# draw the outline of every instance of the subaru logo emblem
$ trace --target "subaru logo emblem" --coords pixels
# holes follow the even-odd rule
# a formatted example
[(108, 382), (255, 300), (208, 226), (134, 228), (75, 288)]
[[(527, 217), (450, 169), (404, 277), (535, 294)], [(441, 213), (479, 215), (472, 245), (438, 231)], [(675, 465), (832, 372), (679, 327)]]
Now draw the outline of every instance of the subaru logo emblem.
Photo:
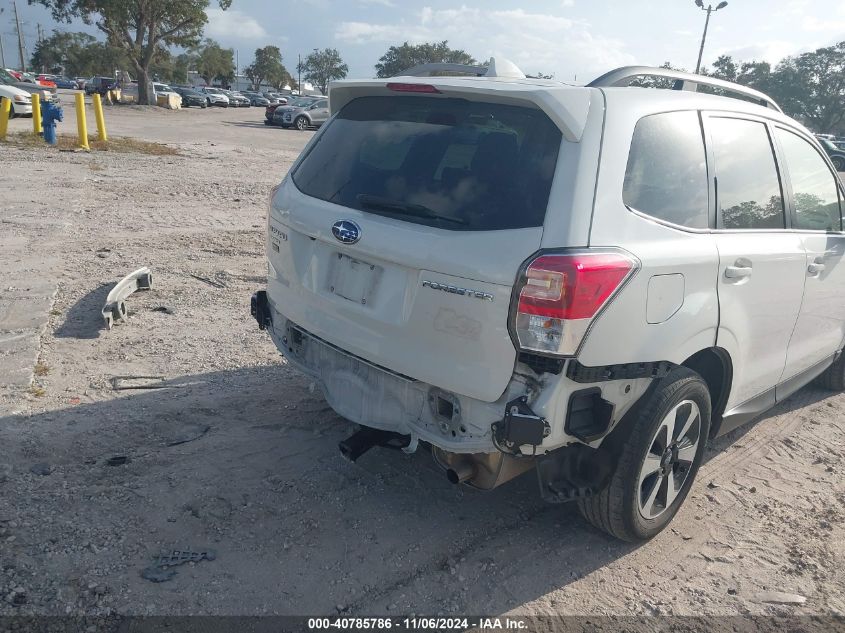
[(361, 234), (361, 229), (357, 224), (349, 220), (339, 220), (332, 225), (332, 233), (337, 240), (345, 244), (353, 244), (359, 241)]

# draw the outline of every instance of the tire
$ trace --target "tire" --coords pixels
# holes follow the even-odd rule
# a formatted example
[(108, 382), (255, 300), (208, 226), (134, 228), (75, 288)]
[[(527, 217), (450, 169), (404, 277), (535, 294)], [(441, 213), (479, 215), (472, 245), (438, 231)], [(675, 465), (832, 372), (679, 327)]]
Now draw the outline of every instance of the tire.
[[(616, 469), (607, 487), (599, 493), (578, 502), (580, 513), (594, 526), (621, 540), (630, 542), (643, 541), (654, 537), (669, 524), (687, 496), (703, 459), (710, 427), (711, 403), (707, 386), (698, 374), (685, 368), (677, 368), (663, 378), (644, 396), (645, 400), (631, 419), (624, 421), (625, 427), (619, 428), (609, 439), (617, 457)], [(675, 439), (667, 442), (668, 432), (674, 429)], [(676, 495), (669, 501), (669, 483)], [(659, 465), (659, 470), (643, 475)], [(682, 429), (690, 423), (687, 432)]]
[(306, 130), (308, 126), (308, 122), (307, 118), (303, 116), (300, 116), (295, 119), (294, 124), (297, 130), (302, 131)]
[(837, 156), (832, 156), (831, 160), (835, 168), (839, 173), (845, 171), (845, 157)]
[(816, 379), (816, 383), (823, 388), (838, 392), (845, 391), (845, 353), (839, 355), (839, 358)]

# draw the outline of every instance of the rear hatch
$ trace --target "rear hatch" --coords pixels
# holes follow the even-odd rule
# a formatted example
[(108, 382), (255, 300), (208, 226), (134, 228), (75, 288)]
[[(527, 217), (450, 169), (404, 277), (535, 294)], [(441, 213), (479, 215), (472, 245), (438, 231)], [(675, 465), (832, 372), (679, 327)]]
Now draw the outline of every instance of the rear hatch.
[(456, 95), (454, 90), (425, 94), (385, 94), (381, 83), (381, 92), (349, 99), (311, 143), (272, 199), (267, 248), (271, 268), (267, 294), (277, 310), (302, 328), (344, 350), (400, 374), (480, 400), (496, 401), (512, 376), (516, 352), (507, 328), (511, 292), (520, 264), (540, 247), (551, 185), (562, 140), (561, 131), (541, 109), (528, 101), (493, 103), (478, 95)]

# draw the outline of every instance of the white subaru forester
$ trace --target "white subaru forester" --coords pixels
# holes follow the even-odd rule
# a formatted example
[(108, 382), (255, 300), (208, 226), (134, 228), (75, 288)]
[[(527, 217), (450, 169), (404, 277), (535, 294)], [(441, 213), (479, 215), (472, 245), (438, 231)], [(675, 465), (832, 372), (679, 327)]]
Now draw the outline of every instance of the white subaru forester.
[[(762, 93), (717, 80), (645, 67), (620, 68), (582, 88), (526, 77), (509, 62), (483, 68), (428, 64), (391, 79), (336, 82), (330, 90), (331, 119), (310, 142), (271, 198), (267, 244), (269, 276), (267, 289), (253, 295), (252, 312), (290, 363), (316, 379), (331, 407), (361, 428), (340, 446), (352, 461), (375, 445), (413, 450), (425, 442), (452, 481), (488, 490), (528, 470), (536, 470), (543, 498), (553, 502), (575, 500), (589, 522), (624, 540), (641, 540), (655, 535), (670, 522), (691, 487), (709, 439), (750, 420), (817, 377), (828, 387), (843, 390), (845, 375), (841, 354), (845, 332), (845, 235), (842, 222), (843, 192), (837, 175), (813, 136)], [(634, 88), (644, 78), (674, 90)]]

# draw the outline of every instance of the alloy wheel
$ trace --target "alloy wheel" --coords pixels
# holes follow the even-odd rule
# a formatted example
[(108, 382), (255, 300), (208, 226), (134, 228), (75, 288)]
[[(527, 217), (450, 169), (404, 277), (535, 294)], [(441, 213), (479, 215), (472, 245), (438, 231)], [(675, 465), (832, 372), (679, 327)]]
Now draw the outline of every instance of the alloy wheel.
[(701, 439), (701, 413), (697, 404), (691, 400), (683, 400), (666, 415), (659, 425), (651, 441), (641, 467), (638, 483), (638, 505), (640, 514), (646, 519), (655, 519), (669, 509), (687, 482), (694, 463)]

